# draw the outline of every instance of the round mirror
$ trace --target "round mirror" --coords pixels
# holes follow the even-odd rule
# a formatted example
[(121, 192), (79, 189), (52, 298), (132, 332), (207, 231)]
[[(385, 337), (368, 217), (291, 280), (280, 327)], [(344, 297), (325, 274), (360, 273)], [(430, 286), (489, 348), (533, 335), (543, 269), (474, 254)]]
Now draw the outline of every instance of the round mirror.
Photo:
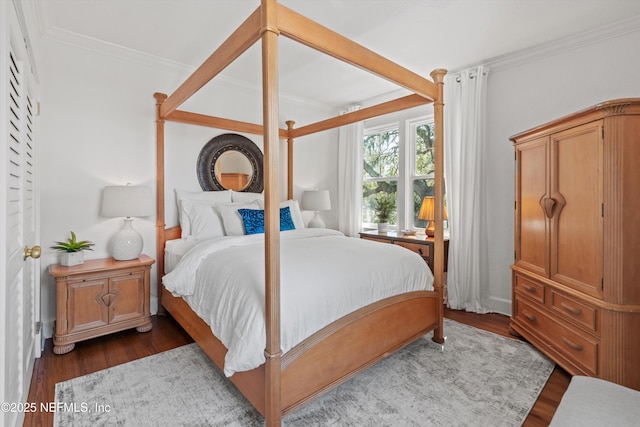
[(206, 143), (199, 155), (197, 165), (198, 180), (203, 190), (208, 191), (233, 190), (259, 193), (263, 191), (263, 156), (259, 147), (246, 137), (235, 134), (224, 134), (215, 137)]
[(253, 174), (253, 168), (248, 158), (242, 153), (238, 151), (226, 151), (219, 157), (214, 166), (215, 176), (224, 188), (236, 191), (242, 191), (247, 187)]

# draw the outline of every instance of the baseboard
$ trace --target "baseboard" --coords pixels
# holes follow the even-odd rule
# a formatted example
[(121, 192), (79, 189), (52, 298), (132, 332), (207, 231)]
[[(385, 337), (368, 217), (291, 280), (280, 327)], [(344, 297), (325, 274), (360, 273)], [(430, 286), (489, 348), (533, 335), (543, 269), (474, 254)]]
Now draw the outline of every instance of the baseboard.
[(42, 347), (44, 350), (44, 340), (53, 337), (54, 330), (55, 326), (55, 320), (49, 320), (47, 321), (43, 321), (42, 324), (42, 334), (43, 338), (42, 343)]
[(491, 306), (494, 310), (494, 312), (502, 314), (507, 316), (511, 316), (512, 312), (512, 303), (511, 299), (507, 299), (494, 297), (490, 297), (490, 302)]
[(150, 311), (151, 315), (153, 315), (157, 314), (158, 308), (158, 297), (153, 295), (151, 295), (150, 298)]

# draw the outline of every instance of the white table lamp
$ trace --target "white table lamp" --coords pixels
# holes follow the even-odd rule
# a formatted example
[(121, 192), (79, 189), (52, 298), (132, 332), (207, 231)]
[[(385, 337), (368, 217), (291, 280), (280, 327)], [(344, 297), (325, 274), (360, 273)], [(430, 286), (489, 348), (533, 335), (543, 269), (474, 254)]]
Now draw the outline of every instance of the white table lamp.
[(143, 217), (153, 215), (153, 199), (150, 187), (126, 185), (127, 186), (106, 186), (103, 192), (102, 205), (102, 216), (107, 217), (124, 217), (124, 227), (110, 239), (109, 249), (114, 259), (120, 261), (129, 260), (138, 258), (142, 251), (143, 247), (143, 239), (141, 234), (135, 230), (132, 226), (133, 217)]
[(330, 195), (329, 190), (316, 190), (314, 191), (305, 191), (302, 196), (301, 207), (304, 210), (314, 211), (314, 215), (307, 226), (310, 228), (325, 228), (325, 224), (319, 214), (319, 211), (327, 210), (331, 210)]

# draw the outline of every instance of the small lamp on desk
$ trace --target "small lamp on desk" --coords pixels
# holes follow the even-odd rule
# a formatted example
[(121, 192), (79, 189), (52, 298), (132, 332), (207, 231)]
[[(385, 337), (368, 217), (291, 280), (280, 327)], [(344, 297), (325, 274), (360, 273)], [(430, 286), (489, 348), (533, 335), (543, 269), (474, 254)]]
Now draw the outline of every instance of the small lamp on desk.
[(331, 210), (330, 195), (328, 190), (316, 190), (314, 191), (305, 191), (302, 196), (301, 207), (304, 210), (314, 211), (314, 216), (310, 221), (308, 225), (309, 228), (325, 228), (325, 223), (319, 215), (319, 211)]
[(153, 215), (153, 199), (150, 187), (126, 185), (124, 186), (106, 186), (103, 192), (101, 215), (105, 217), (124, 217), (124, 227), (110, 239), (109, 249), (113, 258), (119, 261), (130, 260), (138, 258), (142, 251), (143, 247), (143, 239), (141, 234), (135, 230), (132, 226), (133, 217), (143, 217)]
[[(418, 216), (419, 219), (427, 221), (427, 226), (425, 229), (425, 234), (430, 237), (434, 237), (435, 227), (435, 202), (434, 197), (430, 196), (426, 196), (423, 200)], [(444, 207), (443, 216), (443, 220), (448, 220), (448, 217), (446, 207)]]

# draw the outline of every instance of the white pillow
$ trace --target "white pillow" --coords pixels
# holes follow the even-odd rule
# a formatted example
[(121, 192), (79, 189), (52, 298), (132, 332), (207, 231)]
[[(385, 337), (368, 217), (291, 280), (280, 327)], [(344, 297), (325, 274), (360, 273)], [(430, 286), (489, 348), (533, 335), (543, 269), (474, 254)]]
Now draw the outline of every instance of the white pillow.
[(304, 221), (300, 210), (298, 201), (293, 199), (294, 200), (287, 200), (280, 203), (280, 208), (286, 207), (290, 208), (291, 217), (293, 221), (295, 229), (301, 229), (305, 228), (304, 225)]
[(245, 235), (245, 231), (243, 219), (238, 213), (238, 209), (260, 209), (260, 204), (256, 201), (248, 203), (217, 204), (216, 208), (220, 214), (223, 224), (226, 236), (232, 236)]
[(178, 217), (182, 233), (182, 237), (187, 237), (191, 235), (191, 228), (188, 217), (185, 210), (182, 207), (182, 202), (186, 200), (216, 203), (231, 203), (231, 190), (223, 191), (188, 191), (179, 189), (175, 189), (176, 199), (178, 210)]
[(190, 236), (200, 239), (206, 239), (216, 237), (223, 237), (225, 233), (222, 220), (213, 203), (187, 200), (183, 200), (182, 205), (186, 216), (190, 225)]
[(259, 203), (263, 203), (264, 199), (263, 193), (259, 193), (241, 192), (231, 191), (231, 202), (236, 203), (247, 203), (255, 201), (258, 201)]

